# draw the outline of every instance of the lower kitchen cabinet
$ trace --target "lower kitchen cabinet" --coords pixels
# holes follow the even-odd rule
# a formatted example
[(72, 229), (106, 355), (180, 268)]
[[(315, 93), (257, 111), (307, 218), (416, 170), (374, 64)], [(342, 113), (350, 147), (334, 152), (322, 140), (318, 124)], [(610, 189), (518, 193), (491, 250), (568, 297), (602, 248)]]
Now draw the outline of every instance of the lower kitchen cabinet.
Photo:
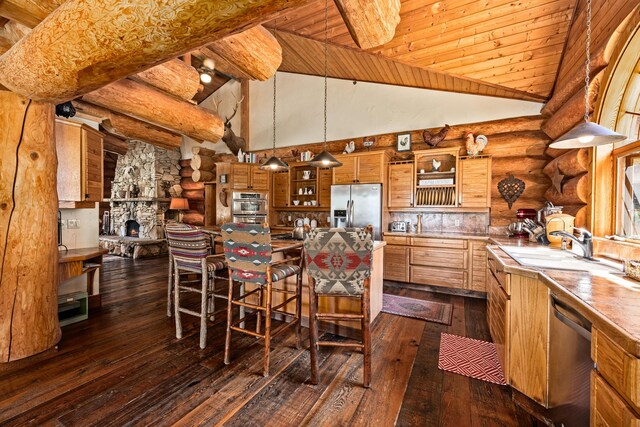
[(390, 280), (404, 282), (408, 281), (409, 273), (408, 269), (409, 265), (408, 261), (410, 249), (405, 246), (387, 244), (384, 248), (384, 280)]
[(640, 415), (633, 410), (627, 403), (607, 382), (595, 369), (591, 373), (591, 426), (640, 427)]
[[(510, 280), (510, 275), (502, 275), (496, 274), (498, 268), (489, 268), (487, 272), (486, 286), (487, 292), (487, 320), (491, 336), (496, 347), (497, 354), (506, 379), (509, 380), (509, 348), (510, 326), (510, 296), (508, 292), (509, 287), (506, 282)], [(492, 267), (496, 265), (493, 259), (489, 257), (489, 266)]]

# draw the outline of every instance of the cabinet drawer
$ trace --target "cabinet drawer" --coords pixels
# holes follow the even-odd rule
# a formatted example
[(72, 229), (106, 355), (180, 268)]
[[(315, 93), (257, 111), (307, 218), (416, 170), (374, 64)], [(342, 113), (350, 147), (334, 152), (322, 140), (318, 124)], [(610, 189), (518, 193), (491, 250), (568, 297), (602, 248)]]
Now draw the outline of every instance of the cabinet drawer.
[(439, 286), (454, 288), (465, 288), (467, 281), (467, 272), (460, 269), (449, 269), (436, 267), (418, 266), (410, 265), (410, 279), (411, 283)]
[(384, 241), (388, 243), (390, 245), (407, 245), (409, 240), (407, 237), (397, 236), (388, 236), (384, 235)]
[(640, 360), (627, 352), (609, 338), (603, 333), (594, 327), (592, 331), (592, 345), (591, 350), (593, 359), (597, 365), (598, 372), (605, 378), (610, 385), (632, 405), (634, 406), (636, 411), (640, 412)]
[(606, 381), (594, 370), (591, 374), (591, 426), (640, 427), (640, 415), (631, 409), (626, 403)]
[(459, 269), (467, 269), (467, 251), (458, 249), (433, 248), (423, 247), (413, 247), (411, 251), (410, 263), (413, 265), (432, 266)]
[(496, 279), (491, 273), (487, 273), (487, 317), (490, 333), (496, 348), (499, 360), (505, 375), (508, 382), (510, 377), (509, 368), (509, 358), (510, 304), (509, 298), (499, 285)]
[(504, 272), (502, 264), (497, 260), (490, 254), (488, 254), (487, 259), (487, 264), (489, 272), (493, 274), (497, 280), (497, 281), (507, 294), (507, 295), (511, 295), (511, 290), (510, 275)]
[(429, 247), (438, 247), (456, 249), (467, 249), (468, 245), (468, 240), (452, 239), (433, 238), (419, 237), (415, 237), (410, 239), (413, 246)]
[(408, 248), (403, 246), (392, 246), (388, 245), (384, 247), (384, 279), (404, 282), (408, 282)]

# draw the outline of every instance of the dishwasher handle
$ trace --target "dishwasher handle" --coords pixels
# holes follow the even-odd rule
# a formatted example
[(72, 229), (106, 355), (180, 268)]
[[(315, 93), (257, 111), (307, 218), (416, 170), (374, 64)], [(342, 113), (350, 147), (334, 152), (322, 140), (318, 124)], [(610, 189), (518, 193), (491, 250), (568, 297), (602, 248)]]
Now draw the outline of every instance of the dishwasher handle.
[(551, 294), (550, 297), (550, 301), (554, 316), (564, 324), (572, 329), (581, 336), (591, 342), (591, 323), (580, 314), (573, 309), (560, 302), (555, 295)]

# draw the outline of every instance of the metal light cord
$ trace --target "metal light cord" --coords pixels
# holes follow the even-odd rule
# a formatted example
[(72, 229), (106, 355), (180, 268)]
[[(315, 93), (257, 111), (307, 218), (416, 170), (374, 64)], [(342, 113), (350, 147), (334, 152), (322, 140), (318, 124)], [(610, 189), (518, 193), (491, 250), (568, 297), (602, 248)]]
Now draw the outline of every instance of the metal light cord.
[[(277, 69), (274, 74), (273, 81), (273, 148), (272, 153), (275, 158), (276, 146), (276, 93), (277, 73)], [(277, 18), (274, 21), (274, 37), (277, 41)]]
[(327, 72), (328, 44), (328, 0), (325, 0), (325, 30), (324, 53), (324, 143), (323, 148), (325, 152), (327, 148), (327, 98), (328, 94), (327, 87), (327, 78), (328, 70)]
[(589, 100), (590, 70), (590, 53), (591, 31), (591, 0), (587, 0), (586, 19), (586, 55), (585, 68), (586, 72), (585, 77), (585, 86), (584, 97), (585, 109), (584, 118), (585, 122), (589, 122)]

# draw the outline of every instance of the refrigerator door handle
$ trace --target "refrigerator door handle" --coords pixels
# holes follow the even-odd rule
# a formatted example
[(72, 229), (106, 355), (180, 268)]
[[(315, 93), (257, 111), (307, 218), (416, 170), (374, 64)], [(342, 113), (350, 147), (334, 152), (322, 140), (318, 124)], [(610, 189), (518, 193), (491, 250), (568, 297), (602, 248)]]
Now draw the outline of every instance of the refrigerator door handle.
[(350, 212), (351, 200), (348, 200), (347, 203), (346, 216), (345, 227), (350, 227)]
[(354, 227), (354, 208), (355, 202), (353, 199), (351, 202), (351, 214), (350, 227)]

